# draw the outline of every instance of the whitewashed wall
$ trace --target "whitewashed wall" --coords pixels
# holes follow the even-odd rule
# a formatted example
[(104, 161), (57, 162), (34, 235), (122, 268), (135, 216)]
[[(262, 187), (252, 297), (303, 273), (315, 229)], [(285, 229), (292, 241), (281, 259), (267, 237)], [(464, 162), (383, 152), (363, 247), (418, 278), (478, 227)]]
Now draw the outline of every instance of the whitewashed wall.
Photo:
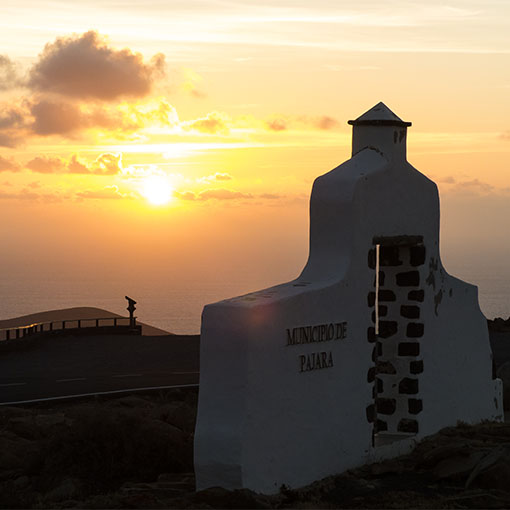
[[(492, 364), (486, 322), (478, 306), (477, 288), (448, 275), (441, 265), (439, 251), (439, 199), (436, 185), (406, 162), (406, 125), (381, 103), (353, 123), (353, 158), (314, 181), (310, 206), (310, 256), (301, 276), (292, 282), (206, 306), (202, 316), (199, 407), (195, 438), (195, 467), (198, 490), (217, 485), (230, 489), (247, 488), (266, 493), (276, 493), (281, 485), (296, 487), (375, 459), (400, 454), (422, 437), (461, 420), (468, 423), (502, 419), (501, 381), (492, 378)], [(424, 263), (411, 269), (419, 272), (419, 284), (407, 290), (423, 290), (423, 302), (405, 302), (420, 309), (420, 319), (397, 318), (398, 332), (390, 339), (374, 339), (369, 328), (374, 326), (368, 294), (374, 291), (375, 269), (369, 265), (369, 252), (374, 249), (374, 238), (393, 238), (397, 236), (422, 236), (425, 253)], [(374, 414), (374, 387), (378, 379), (408, 377), (408, 364), (413, 361), (423, 362), (423, 371), (410, 377), (417, 380), (417, 393), (397, 397), (404, 402), (411, 398), (424, 408), (411, 417), (417, 424), (417, 431), (395, 438), (373, 428), (377, 418), (395, 426), (400, 417)], [(418, 342), (419, 355), (399, 357), (392, 363), (399, 366), (396, 376), (378, 375), (373, 356), (378, 340), (383, 343)], [(303, 344), (287, 345), (294, 328), (325, 325), (324, 341)], [(423, 336), (408, 340), (406, 333), (409, 322), (423, 324)], [(394, 279), (399, 267), (380, 268)], [(405, 291), (389, 281), (380, 288), (394, 288), (403, 296)], [(334, 339), (327, 340), (330, 323), (335, 331)]]

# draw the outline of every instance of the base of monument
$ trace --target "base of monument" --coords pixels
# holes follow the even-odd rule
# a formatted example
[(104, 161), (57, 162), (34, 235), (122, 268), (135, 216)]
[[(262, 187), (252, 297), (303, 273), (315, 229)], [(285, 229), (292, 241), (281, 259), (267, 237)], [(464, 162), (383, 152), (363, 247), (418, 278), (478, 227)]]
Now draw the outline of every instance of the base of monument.
[(375, 434), (374, 439), (374, 446), (377, 447), (388, 445), (398, 441), (400, 441), (413, 438), (416, 435), (413, 433), (396, 433), (398, 434), (380, 432), (380, 433)]

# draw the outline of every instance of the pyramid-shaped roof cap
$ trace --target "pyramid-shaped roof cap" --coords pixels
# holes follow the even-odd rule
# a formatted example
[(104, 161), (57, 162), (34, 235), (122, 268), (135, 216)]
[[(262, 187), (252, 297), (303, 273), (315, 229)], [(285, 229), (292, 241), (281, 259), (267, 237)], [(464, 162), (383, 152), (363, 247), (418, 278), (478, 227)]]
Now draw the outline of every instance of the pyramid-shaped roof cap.
[(378, 126), (390, 126), (409, 127), (413, 123), (404, 121), (392, 112), (383, 102), (380, 102), (355, 120), (349, 120), (348, 124), (355, 126), (371, 125)]

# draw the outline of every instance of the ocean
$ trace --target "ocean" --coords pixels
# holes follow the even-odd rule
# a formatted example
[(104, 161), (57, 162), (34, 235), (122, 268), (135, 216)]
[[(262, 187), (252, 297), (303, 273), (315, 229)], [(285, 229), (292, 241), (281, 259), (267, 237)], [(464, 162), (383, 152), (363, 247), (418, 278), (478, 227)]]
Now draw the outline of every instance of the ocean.
[[(1, 298), (0, 319), (6, 319), (47, 310), (83, 306), (92, 306), (104, 309), (127, 316), (125, 295), (129, 295), (137, 301), (137, 317), (141, 321), (174, 333), (183, 334), (199, 334), (202, 308), (207, 304), (260, 289), (292, 279), (300, 272), (290, 270), (280, 278), (263, 276), (263, 272), (255, 274), (231, 274), (227, 277), (223, 274), (213, 275), (207, 279), (180, 278), (179, 280), (159, 277), (146, 278), (138, 282), (135, 274), (132, 279), (95, 277), (91, 275), (77, 276), (73, 278), (60, 278), (55, 274), (42, 278), (26, 278), (4, 274), (1, 279)], [(510, 271), (505, 267), (453, 264), (448, 264), (447, 269), (450, 274), (478, 286), (480, 307), (487, 318), (510, 317)]]

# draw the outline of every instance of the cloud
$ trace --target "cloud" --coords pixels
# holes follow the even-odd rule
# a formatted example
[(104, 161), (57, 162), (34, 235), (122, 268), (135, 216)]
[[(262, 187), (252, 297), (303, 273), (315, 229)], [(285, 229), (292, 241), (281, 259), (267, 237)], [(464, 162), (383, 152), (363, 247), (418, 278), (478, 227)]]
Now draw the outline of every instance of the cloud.
[(102, 189), (98, 190), (84, 190), (86, 191), (76, 193), (76, 197), (80, 199), (115, 199), (132, 198), (131, 195), (121, 193), (116, 185), (111, 186), (107, 186)]
[(34, 133), (41, 136), (56, 135), (71, 137), (86, 129), (93, 128), (103, 128), (112, 132), (132, 132), (142, 127), (144, 120), (163, 116), (165, 112), (159, 111), (137, 112), (134, 108), (123, 110), (116, 108), (106, 108), (98, 106), (88, 107), (81, 107), (73, 103), (65, 102), (59, 102), (43, 99), (30, 104), (30, 113), (34, 119), (30, 127)]
[(191, 69), (187, 68), (181, 69), (182, 79), (181, 87), (184, 92), (188, 93), (192, 96), (199, 99), (205, 98), (206, 94), (198, 88), (198, 84), (202, 82), (203, 80), (202, 76), (196, 72)]
[(266, 125), (269, 130), (277, 132), (284, 131), (288, 129), (288, 123), (285, 119), (281, 118), (278, 118), (267, 121), (266, 120)]
[(205, 200), (214, 199), (221, 200), (244, 199), (249, 199), (253, 198), (253, 195), (231, 190), (225, 189), (211, 189), (200, 192), (198, 196), (199, 200)]
[(217, 172), (215, 174), (199, 178), (198, 181), (201, 182), (205, 183), (209, 183), (217, 181), (229, 181), (233, 179), (233, 178), (230, 174), (226, 173), (221, 173)]
[(191, 130), (201, 132), (199, 133), (214, 134), (220, 133), (224, 134), (228, 134), (229, 130), (228, 123), (230, 119), (226, 114), (215, 111), (207, 114), (205, 117), (190, 121), (185, 121), (181, 123), (182, 128), (187, 131)]
[(142, 97), (148, 95), (151, 91), (154, 81), (163, 76), (165, 63), (163, 54), (156, 54), (149, 63), (145, 63), (141, 54), (135, 53), (128, 49), (116, 50), (108, 46), (96, 31), (89, 31), (83, 34), (57, 38), (55, 42), (46, 45), (38, 60), (30, 70), (28, 85), (34, 91), (56, 93), (66, 96), (82, 99), (96, 99), (109, 101), (124, 97)]
[(175, 107), (171, 105), (163, 98), (159, 98), (159, 102), (155, 106), (146, 108), (127, 105), (125, 115), (131, 119), (134, 124), (140, 127), (148, 123), (152, 125), (156, 124), (164, 126), (178, 126), (180, 123), (178, 115)]
[(19, 164), (15, 162), (12, 158), (8, 159), (3, 157), (0, 154), (0, 172), (8, 171), (13, 172), (18, 172), (20, 168)]
[(466, 181), (460, 181), (455, 184), (450, 190), (450, 192), (464, 193), (473, 194), (490, 194), (497, 190), (493, 185), (482, 181), (476, 178), (472, 180)]
[(26, 126), (25, 117), (21, 109), (14, 107), (10, 107), (3, 106), (0, 110), (0, 146), (9, 147), (14, 147), (20, 144), (23, 140), (26, 133)]
[(34, 118), (32, 128), (34, 132), (39, 135), (66, 134), (72, 133), (82, 128), (84, 119), (81, 114), (79, 107), (68, 103), (59, 103), (43, 100), (31, 106), (31, 113)]
[(26, 163), (26, 167), (34, 172), (39, 173), (48, 174), (57, 173), (61, 173), (65, 171), (66, 167), (65, 163), (63, 159), (58, 157), (38, 156)]
[(451, 176), (447, 176), (440, 178), (436, 179), (436, 181), (441, 183), (452, 184), (456, 183), (456, 181), (455, 177)]
[(32, 184), (27, 187), (15, 191), (7, 192), (0, 191), (0, 199), (4, 199), (28, 201), (35, 202), (33, 201), (54, 202), (58, 202), (68, 197), (67, 196), (57, 192), (50, 192), (42, 193), (34, 191), (30, 188), (35, 188)]
[(42, 156), (38, 156), (28, 162), (25, 166), (34, 172), (47, 174), (56, 173), (84, 174), (105, 175), (113, 175), (122, 172), (122, 155), (114, 153), (103, 153), (96, 158), (91, 164), (87, 164), (79, 160), (76, 154), (71, 156), (70, 160), (66, 162), (64, 159), (58, 157)]
[(226, 181), (234, 179), (227, 173), (216, 173), (214, 176), (215, 180), (220, 181)]
[(122, 171), (122, 155), (113, 153), (104, 153), (99, 156), (94, 162), (91, 167), (90, 171), (95, 174), (102, 175), (113, 175), (118, 173)]
[(78, 156), (77, 155), (73, 155), (68, 163), (67, 168), (69, 172), (69, 173), (78, 174), (86, 174), (90, 173), (89, 169), (85, 164), (78, 160)]
[(341, 124), (337, 120), (329, 116), (322, 116), (318, 118), (312, 123), (321, 130), (329, 130), (339, 126)]
[(278, 132), (289, 130), (291, 126), (296, 124), (302, 128), (304, 126), (308, 128), (312, 127), (316, 129), (325, 130), (332, 130), (340, 125), (339, 121), (327, 115), (315, 117), (307, 116), (283, 116), (279, 115), (265, 121), (265, 128), (271, 131)]
[(190, 191), (178, 192), (180, 191), (174, 191), (173, 194), (176, 198), (178, 198), (182, 200), (187, 200), (192, 201), (197, 199), (196, 194)]
[(508, 132), (503, 133), (500, 135), (500, 139), (507, 141), (510, 141), (510, 131), (506, 131)]
[(33, 201), (38, 199), (41, 197), (39, 194), (32, 192), (28, 192), (24, 190), (20, 191), (22, 192), (12, 192), (12, 193), (0, 191), (0, 199), (4, 199), (27, 200)]
[(7, 90), (15, 87), (20, 85), (21, 81), (16, 64), (10, 60), (6, 55), (0, 55), (0, 90)]
[(284, 198), (284, 196), (282, 195), (271, 193), (262, 193), (257, 196), (260, 198), (266, 199), (273, 200)]
[[(221, 189), (209, 189), (196, 193), (189, 191), (180, 192), (178, 191), (174, 191), (174, 196), (180, 200), (195, 201), (199, 201), (218, 200), (222, 201), (226, 200), (247, 199), (281, 200), (287, 197), (284, 195), (273, 193), (264, 193), (256, 194), (239, 192), (239, 191), (225, 189)], [(304, 199), (308, 199), (308, 195), (303, 195)]]
[(197, 194), (190, 191), (181, 192), (175, 191), (173, 195), (182, 200), (189, 200), (191, 201), (196, 200), (205, 201), (213, 199), (218, 200), (250, 199), (254, 198), (253, 194), (248, 193), (244, 193), (232, 190), (224, 189), (209, 189), (202, 191)]

